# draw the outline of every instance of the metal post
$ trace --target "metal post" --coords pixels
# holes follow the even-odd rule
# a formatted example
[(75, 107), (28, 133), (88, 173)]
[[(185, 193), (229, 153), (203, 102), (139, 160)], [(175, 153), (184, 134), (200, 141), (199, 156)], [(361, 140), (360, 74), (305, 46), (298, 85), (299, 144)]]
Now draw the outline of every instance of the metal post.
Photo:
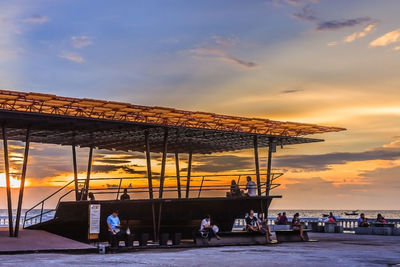
[(77, 162), (76, 159), (76, 152), (75, 145), (72, 145), (72, 149), (73, 163), (74, 179), (75, 191), (76, 201), (80, 200), (79, 199), (79, 195), (78, 180)]
[(179, 156), (178, 152), (175, 152), (175, 158), (176, 172), (177, 182), (177, 186), (178, 198), (181, 198), (181, 188), (180, 173), (179, 160)]
[(5, 126), (3, 124), (2, 131), (4, 155), (4, 164), (6, 183), (7, 203), (8, 211), (9, 231), (9, 236), (12, 237), (13, 235), (13, 221), (12, 208), (11, 191), (10, 184), (9, 165), (8, 146)]
[(190, 183), (191, 175), (192, 159), (192, 152), (190, 149), (188, 161), (187, 174), (186, 191), (186, 198), (189, 198)]
[(30, 129), (28, 126), (26, 134), (25, 146), (23, 163), (20, 184), (20, 189), (18, 203), (17, 210), (15, 227), (14, 232), (14, 237), (18, 237), (20, 220), (22, 205), (23, 197), (25, 182), (26, 173), (27, 169), (28, 158), (30, 139)]
[(153, 190), (152, 181), (151, 162), (150, 148), (149, 141), (149, 132), (147, 131), (145, 131), (145, 142), (146, 152), (147, 168), (148, 180), (149, 198), (152, 199), (153, 199)]
[(202, 179), (198, 194), (198, 198), (200, 198), (200, 196), (203, 184), (205, 177), (204, 175), (202, 178)]
[(255, 164), (256, 174), (257, 186), (258, 196), (261, 196), (261, 189), (260, 172), (259, 163), (258, 146), (258, 137), (256, 134), (254, 137), (254, 152)]
[(86, 178), (84, 190), (82, 190), (81, 200), (87, 200), (87, 199), (89, 192), (89, 187), (91, 172), (92, 162), (93, 152), (93, 148), (91, 145), (89, 152), (88, 165), (87, 172), (87, 176)]
[(271, 138), (269, 138), (268, 148), (268, 152), (267, 169), (267, 174), (266, 191), (266, 196), (269, 196), (271, 183), (271, 164), (273, 148), (273, 139)]
[(163, 149), (162, 157), (162, 161), (160, 177), (160, 183), (159, 194), (159, 198), (162, 198), (163, 194), (163, 190), (165, 177), (165, 173), (166, 161), (167, 154), (168, 136), (168, 129), (166, 128), (164, 132)]
[(120, 181), (118, 189), (117, 194), (116, 200), (118, 200), (120, 192), (122, 182), (122, 178), (120, 178)]

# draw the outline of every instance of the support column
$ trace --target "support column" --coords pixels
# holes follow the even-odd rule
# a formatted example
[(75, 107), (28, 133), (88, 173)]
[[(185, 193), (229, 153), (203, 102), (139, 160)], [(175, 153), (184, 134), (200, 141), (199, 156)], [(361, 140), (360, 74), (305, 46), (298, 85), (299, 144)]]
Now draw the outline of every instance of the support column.
[(266, 196), (269, 196), (271, 184), (271, 167), (272, 153), (274, 149), (273, 138), (269, 138), (268, 149), (267, 169), (267, 175), (266, 192)]
[(261, 196), (261, 189), (260, 172), (259, 163), (258, 146), (258, 137), (256, 134), (254, 137), (254, 150), (255, 166), (256, 174), (257, 188), (258, 196)]
[(153, 199), (153, 190), (152, 181), (151, 162), (150, 148), (149, 141), (149, 132), (147, 131), (145, 131), (145, 144), (146, 154), (147, 168), (148, 180), (149, 198), (152, 199)]
[(190, 183), (191, 175), (192, 159), (192, 152), (190, 149), (188, 161), (187, 174), (186, 192), (186, 198), (189, 198)]
[(175, 158), (176, 172), (177, 182), (177, 186), (178, 198), (181, 198), (181, 188), (180, 173), (179, 160), (179, 156), (178, 152), (175, 152)]
[(13, 222), (12, 207), (11, 192), (10, 183), (9, 166), (8, 145), (6, 131), (5, 125), (3, 125), (2, 129), (3, 145), (4, 153), (4, 164), (6, 183), (7, 202), (8, 212), (9, 232), (9, 236), (12, 237), (13, 235)]
[(165, 173), (166, 163), (167, 154), (168, 136), (168, 129), (166, 128), (164, 132), (163, 149), (162, 157), (162, 161), (160, 177), (160, 183), (159, 194), (159, 198), (162, 198), (163, 194), (163, 190), (165, 177)]
[(72, 149), (73, 163), (74, 179), (75, 191), (76, 201), (80, 200), (79, 199), (79, 195), (78, 180), (77, 162), (76, 159), (76, 150), (75, 145), (72, 145)]
[(92, 162), (93, 152), (93, 148), (91, 145), (89, 152), (88, 164), (87, 171), (87, 176), (85, 182), (84, 190), (81, 191), (83, 191), (81, 196), (81, 200), (87, 200), (89, 191), (90, 180), (91, 172)]
[(20, 185), (20, 189), (18, 202), (16, 218), (16, 222), (14, 232), (14, 237), (18, 237), (19, 230), (19, 226), (21, 213), (22, 205), (24, 190), (26, 173), (27, 169), (28, 158), (30, 139), (30, 128), (28, 128), (26, 134), (25, 144), (24, 155)]

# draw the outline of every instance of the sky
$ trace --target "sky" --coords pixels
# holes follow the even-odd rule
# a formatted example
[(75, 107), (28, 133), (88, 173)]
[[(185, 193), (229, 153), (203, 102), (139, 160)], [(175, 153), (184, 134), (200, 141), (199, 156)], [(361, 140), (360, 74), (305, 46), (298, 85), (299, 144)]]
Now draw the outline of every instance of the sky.
[[(0, 88), (19, 91), (49, 93), (63, 96), (92, 98), (244, 116), (345, 127), (347, 131), (314, 136), (327, 140), (323, 143), (307, 144), (279, 148), (273, 156), (273, 170), (285, 174), (279, 178), (280, 187), (272, 192), (284, 197), (273, 202), (272, 209), (398, 209), (400, 186), (400, 21), (398, 15), (400, 2), (396, 0), (322, 0), (178, 1), (90, 1), (86, 0), (50, 1), (8, 1), (0, 0)], [(32, 144), (29, 161), (24, 207), (29, 207), (72, 178), (71, 148), (50, 145)], [(124, 153), (95, 150), (94, 177), (116, 177), (145, 174), (145, 162), (143, 153)], [(202, 174), (254, 172), (253, 150), (246, 150), (208, 156), (194, 155), (193, 175)], [(18, 184), (24, 144), (15, 142), (10, 146), (13, 184)], [(85, 178), (87, 149), (78, 149), (79, 176)], [(260, 148), (261, 172), (266, 173), (266, 148)], [(174, 175), (173, 158), (171, 154), (167, 163), (167, 175)], [(160, 155), (154, 155), (153, 160), (155, 175), (159, 172)], [(0, 174), (0, 186), (4, 186), (4, 174)], [(0, 190), (0, 197), (5, 201), (5, 190)], [(182, 167), (184, 173), (186, 160), (183, 156)], [(15, 189), (12, 197), (18, 198)]]

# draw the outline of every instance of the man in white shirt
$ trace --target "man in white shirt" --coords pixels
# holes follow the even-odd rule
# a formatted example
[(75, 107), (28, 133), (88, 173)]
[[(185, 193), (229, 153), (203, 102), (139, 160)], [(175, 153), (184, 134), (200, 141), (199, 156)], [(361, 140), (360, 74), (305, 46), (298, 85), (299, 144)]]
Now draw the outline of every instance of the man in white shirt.
[(252, 181), (250, 176), (247, 176), (247, 181), (246, 188), (244, 189), (248, 190), (247, 195), (253, 197), (253, 196), (257, 196), (257, 185)]
[(209, 241), (210, 241), (212, 237), (216, 237), (219, 241), (221, 238), (217, 235), (218, 229), (219, 228), (215, 225), (211, 225), (211, 216), (207, 214), (206, 218), (203, 219), (201, 223), (200, 230), (201, 233), (206, 235)]

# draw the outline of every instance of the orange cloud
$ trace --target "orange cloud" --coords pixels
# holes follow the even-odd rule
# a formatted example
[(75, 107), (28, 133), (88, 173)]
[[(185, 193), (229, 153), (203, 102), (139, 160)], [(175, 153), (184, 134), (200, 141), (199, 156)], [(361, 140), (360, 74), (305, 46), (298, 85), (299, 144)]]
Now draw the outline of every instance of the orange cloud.
[(371, 33), (372, 30), (375, 29), (377, 24), (376, 23), (372, 23), (372, 24), (367, 25), (362, 31), (353, 33), (354, 34), (348, 35), (349, 36), (345, 37), (344, 42), (348, 43), (353, 42), (356, 40), (364, 37), (370, 33)]
[(386, 46), (400, 41), (400, 29), (398, 29), (391, 32), (389, 32), (382, 36), (376, 39), (369, 44), (370, 47), (375, 47)]

